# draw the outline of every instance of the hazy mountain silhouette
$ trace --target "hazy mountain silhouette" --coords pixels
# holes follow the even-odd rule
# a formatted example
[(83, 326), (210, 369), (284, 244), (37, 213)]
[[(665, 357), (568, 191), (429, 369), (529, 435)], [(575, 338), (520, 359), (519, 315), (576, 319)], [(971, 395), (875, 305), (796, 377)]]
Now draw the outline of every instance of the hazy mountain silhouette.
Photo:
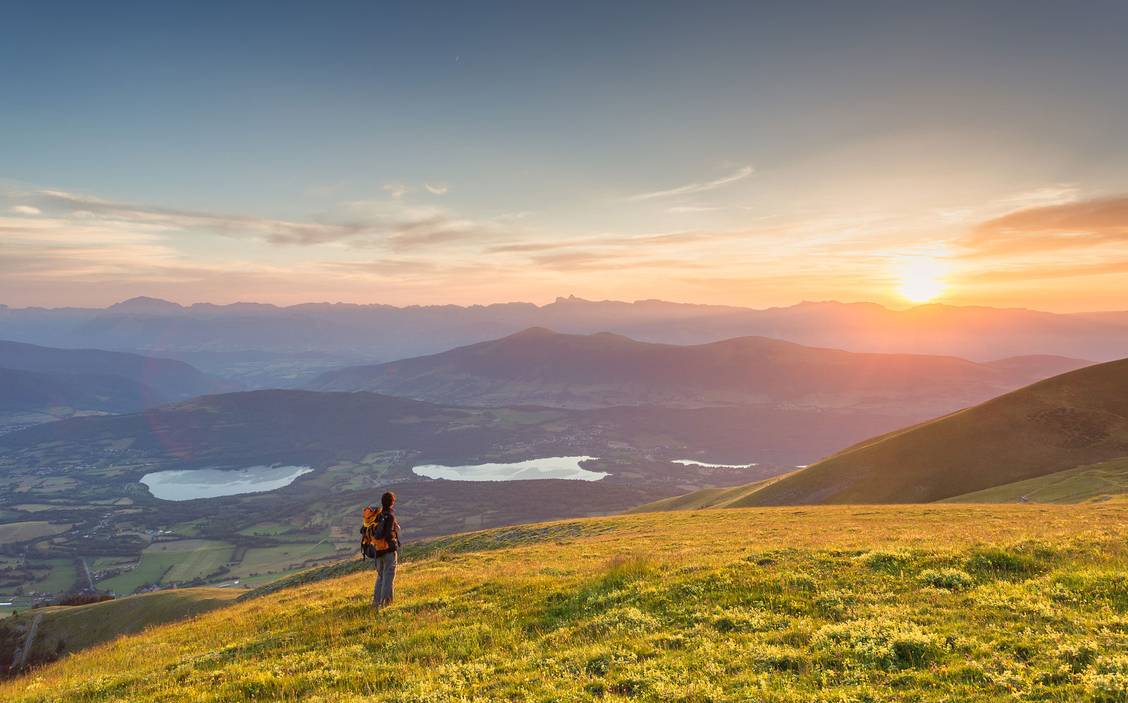
[(74, 410), (92, 410), (110, 412), (129, 412), (203, 394), (233, 390), (231, 383), (209, 376), (184, 362), (125, 353), (88, 349), (60, 349), (0, 340), (0, 385), (4, 390), (0, 405), (6, 411), (42, 410), (57, 406), (69, 407)]
[(562, 298), (543, 306), (523, 303), (465, 306), (395, 306), (311, 303), (284, 307), (252, 303), (181, 305), (143, 297), (103, 309), (0, 308), (0, 337), (45, 345), (139, 350), (144, 352), (264, 350), (278, 352), (318, 352), (383, 361), (434, 353), (455, 347), (495, 339), (536, 325), (575, 335), (608, 331), (644, 341), (695, 345), (742, 336), (761, 336), (813, 346), (864, 352), (938, 354), (983, 361), (1023, 355), (1055, 355), (1105, 361), (1128, 354), (1128, 326), (1123, 313), (1058, 314), (1019, 309), (930, 305), (894, 311), (872, 303), (811, 302), (765, 310), (656, 301), (618, 302)]
[(1058, 357), (1021, 357), (983, 365), (953, 357), (899, 354), (867, 354), (816, 348), (760, 337), (744, 337), (699, 345), (685, 346), (639, 342), (617, 334), (567, 335), (540, 328), (532, 328), (507, 337), (462, 347), (434, 355), (327, 372), (308, 385), (310, 389), (344, 391), (366, 390), (443, 403), (482, 405), (539, 404), (560, 407), (593, 407), (623, 405), (658, 405), (684, 407), (735, 405), (779, 405), (789, 407), (882, 409), (923, 418), (964, 407), (1068, 369), (1083, 367), (1088, 362)]
[(153, 389), (135, 381), (118, 376), (91, 374), (47, 373), (0, 368), (0, 412), (74, 412), (88, 411), (111, 412), (132, 412), (151, 405), (159, 396)]

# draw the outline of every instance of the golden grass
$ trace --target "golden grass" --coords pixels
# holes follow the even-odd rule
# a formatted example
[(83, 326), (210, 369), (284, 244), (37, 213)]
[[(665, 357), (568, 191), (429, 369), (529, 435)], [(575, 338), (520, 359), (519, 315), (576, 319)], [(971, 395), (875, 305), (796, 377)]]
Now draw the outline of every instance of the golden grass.
[(1, 686), (0, 699), (15, 701), (216, 701), (291, 700), (469, 701), (502, 700), (807, 701), (1122, 700), (1128, 689), (1128, 630), (1128, 503), (1077, 506), (1019, 505), (842, 506), (661, 513), (568, 521), (455, 537), (432, 545), (425, 556), (401, 565), (396, 605), (378, 614), (370, 610), (371, 574), (365, 573), (290, 588), (90, 649)]

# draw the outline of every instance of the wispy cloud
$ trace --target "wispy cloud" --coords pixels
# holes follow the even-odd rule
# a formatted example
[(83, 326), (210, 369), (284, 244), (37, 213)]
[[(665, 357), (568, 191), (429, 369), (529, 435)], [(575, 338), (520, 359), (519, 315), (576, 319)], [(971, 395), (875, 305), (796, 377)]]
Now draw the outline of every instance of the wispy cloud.
[(612, 234), (542, 241), (525, 241), (493, 245), (486, 250), (490, 253), (513, 253), (532, 252), (573, 248), (610, 247), (644, 248), (656, 245), (679, 245), (714, 240), (739, 239), (748, 235), (748, 230), (676, 230), (674, 231), (634, 235)]
[(656, 199), (673, 197), (709, 191), (729, 185), (750, 177), (754, 172), (754, 168), (750, 166), (744, 166), (731, 174), (708, 181), (691, 183), (667, 189), (641, 193), (628, 197), (627, 201), (644, 201)]
[(373, 274), (379, 276), (410, 276), (424, 274), (432, 274), (439, 270), (439, 265), (432, 261), (417, 259), (385, 258), (381, 259), (358, 261), (334, 261), (321, 263), (321, 267), (329, 271), (339, 273), (358, 273)]
[(42, 211), (38, 208), (26, 205), (16, 205), (9, 208), (9, 211), (15, 214), (22, 215), (33, 216), (40, 215)]
[(398, 183), (391, 183), (383, 185), (383, 190), (389, 194), (394, 199), (399, 200), (411, 190), (406, 185), (396, 182)]
[(479, 237), (486, 239), (489, 233), (496, 229), (436, 208), (414, 208), (403, 205), (360, 201), (342, 204), (335, 212), (318, 215), (302, 221), (197, 211), (111, 201), (93, 196), (54, 190), (41, 190), (29, 194), (43, 209), (57, 216), (81, 220), (101, 219), (107, 221), (141, 223), (167, 231), (208, 232), (229, 237), (252, 237), (272, 244), (310, 246), (342, 242), (360, 246), (384, 246), (399, 250)]
[(546, 269), (560, 271), (588, 271), (642, 269), (670, 269), (687, 270), (701, 268), (702, 265), (680, 259), (667, 259), (640, 257), (623, 252), (577, 251), (534, 255), (531, 259), (537, 266)]
[(1081, 189), (1076, 184), (1059, 183), (1039, 187), (996, 200), (996, 204), (1013, 209), (1022, 209), (1060, 205), (1075, 202), (1081, 198)]
[(433, 195), (437, 195), (439, 196), (447, 194), (449, 187), (444, 183), (433, 184), (429, 182), (424, 182), (424, 188)]
[(671, 214), (695, 214), (720, 210), (722, 208), (715, 206), (686, 205), (668, 207), (667, 212)]
[(1054, 205), (1020, 209), (984, 222), (973, 229), (969, 236), (962, 242), (973, 256), (1009, 255), (1017, 253), (1028, 254), (1039, 252), (1091, 247), (1106, 244), (1128, 244), (1128, 196), (1121, 196), (1075, 201)]

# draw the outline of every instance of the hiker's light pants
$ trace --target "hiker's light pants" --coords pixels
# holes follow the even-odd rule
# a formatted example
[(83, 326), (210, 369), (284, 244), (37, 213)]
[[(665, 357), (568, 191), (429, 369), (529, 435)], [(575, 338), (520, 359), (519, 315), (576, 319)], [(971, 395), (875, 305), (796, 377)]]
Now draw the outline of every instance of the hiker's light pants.
[(392, 551), (375, 558), (375, 565), (376, 577), (373, 595), (373, 604), (380, 605), (390, 603), (393, 598), (394, 581), (397, 562), (397, 552)]

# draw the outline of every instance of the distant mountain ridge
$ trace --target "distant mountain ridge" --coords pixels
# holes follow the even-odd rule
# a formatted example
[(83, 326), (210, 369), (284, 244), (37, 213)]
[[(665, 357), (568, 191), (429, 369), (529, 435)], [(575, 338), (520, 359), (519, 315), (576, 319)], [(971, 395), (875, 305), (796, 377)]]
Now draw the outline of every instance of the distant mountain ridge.
[(1128, 356), (1128, 326), (1125, 313), (1058, 314), (1020, 309), (927, 305), (896, 311), (871, 303), (810, 302), (761, 310), (731, 306), (684, 304), (653, 300), (629, 302), (585, 300), (569, 296), (541, 306), (525, 303), (459, 306), (453, 305), (408, 306), (308, 303), (283, 307), (254, 303), (180, 305), (154, 298), (135, 298), (104, 309), (64, 308), (0, 308), (0, 338), (64, 347), (90, 347), (146, 351), (232, 351), (319, 352), (384, 361), (417, 356), (504, 336), (538, 325), (564, 333), (581, 334), (609, 331), (642, 341), (682, 344), (698, 344), (745, 336), (761, 336), (812, 346), (867, 352), (949, 355), (980, 361), (1038, 353), (1103, 361)]
[(16, 413), (29, 412), (48, 412), (56, 408), (70, 408), (76, 411), (132, 412), (152, 404), (156, 398), (153, 390), (138, 382), (118, 376), (91, 374), (44, 373), (13, 369), (0, 368), (0, 412)]
[(9, 341), (0, 341), (0, 409), (6, 412), (41, 411), (56, 407), (68, 407), (76, 411), (130, 412), (204, 394), (233, 390), (232, 384), (210, 376), (183, 362), (134, 354), (90, 349), (60, 349)]
[(461, 347), (434, 355), (325, 372), (306, 387), (315, 390), (344, 391), (367, 390), (434, 402), (483, 406), (529, 404), (579, 408), (621, 405), (662, 405), (676, 407), (702, 407), (732, 405), (781, 405), (785, 407), (891, 409), (919, 419), (958, 409), (1088, 362), (1057, 357), (1026, 357), (981, 364), (953, 357), (898, 354), (868, 354), (816, 348), (762, 337), (746, 337), (688, 346), (641, 342), (616, 334), (569, 335), (537, 327), (496, 340)]
[[(867, 440), (769, 484), (753, 486), (728, 507), (833, 503), (915, 503), (942, 500), (1128, 456), (1128, 359), (1082, 368), (1035, 384), (949, 416)], [(699, 503), (690, 494), (679, 502), (684, 505)]]

